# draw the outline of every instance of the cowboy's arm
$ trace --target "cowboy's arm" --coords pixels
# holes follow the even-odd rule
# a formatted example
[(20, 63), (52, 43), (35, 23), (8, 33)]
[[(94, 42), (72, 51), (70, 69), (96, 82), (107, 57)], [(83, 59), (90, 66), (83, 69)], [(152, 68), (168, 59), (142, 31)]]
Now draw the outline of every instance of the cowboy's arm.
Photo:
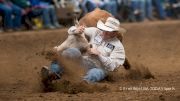
[(125, 60), (125, 52), (123, 46), (121, 47), (116, 47), (112, 52), (109, 57), (104, 56), (102, 55), (98, 55), (100, 60), (105, 66), (108, 71), (113, 71), (113, 70), (121, 65), (123, 65), (123, 64)]

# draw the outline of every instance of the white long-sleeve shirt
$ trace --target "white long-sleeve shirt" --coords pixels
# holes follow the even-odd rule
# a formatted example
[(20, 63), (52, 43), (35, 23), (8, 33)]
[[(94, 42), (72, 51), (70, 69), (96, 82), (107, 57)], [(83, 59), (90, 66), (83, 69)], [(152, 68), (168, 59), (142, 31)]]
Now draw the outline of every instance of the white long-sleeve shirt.
[[(88, 36), (89, 36), (90, 40), (90, 44), (92, 44), (93, 48), (96, 48), (101, 54), (98, 55), (100, 60), (103, 64), (104, 65), (106, 70), (111, 71), (112, 71), (116, 68), (123, 64), (125, 60), (125, 51), (123, 46), (119, 39), (115, 37), (111, 39), (105, 41), (101, 38), (100, 33), (102, 33), (102, 31), (97, 28), (93, 27), (88, 27), (90, 28), (85, 28), (84, 33), (85, 34)], [(71, 34), (75, 33), (76, 27), (74, 26), (72, 26), (68, 31), (69, 34)]]

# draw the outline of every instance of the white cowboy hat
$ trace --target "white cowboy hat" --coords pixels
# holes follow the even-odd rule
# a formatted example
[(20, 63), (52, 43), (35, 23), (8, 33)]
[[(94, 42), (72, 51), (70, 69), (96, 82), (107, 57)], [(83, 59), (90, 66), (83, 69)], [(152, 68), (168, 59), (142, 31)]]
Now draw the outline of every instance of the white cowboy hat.
[(121, 27), (120, 28), (120, 24), (119, 20), (116, 19), (112, 17), (108, 17), (105, 23), (103, 23), (100, 19), (97, 23), (97, 28), (99, 28), (101, 30), (110, 32), (117, 31), (123, 34), (124, 33), (126, 33), (126, 29), (125, 29)]

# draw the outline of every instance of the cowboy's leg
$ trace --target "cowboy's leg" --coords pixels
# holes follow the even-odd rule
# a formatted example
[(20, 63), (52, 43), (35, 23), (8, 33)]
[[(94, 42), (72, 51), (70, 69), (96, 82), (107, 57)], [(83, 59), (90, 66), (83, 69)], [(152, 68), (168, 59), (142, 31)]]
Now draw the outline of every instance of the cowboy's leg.
[[(44, 81), (48, 79), (53, 79), (53, 80), (56, 79), (60, 78), (60, 76), (63, 72), (63, 67), (59, 61), (55, 60), (53, 62), (52, 60), (50, 67), (44, 66), (41, 70), (42, 75), (43, 79), (45, 79)], [(69, 48), (65, 50), (60, 54), (63, 56), (63, 57), (71, 59), (80, 59), (81, 57), (81, 52), (76, 48)], [(53, 78), (52, 77), (53, 75)], [(54, 77), (55, 76), (57, 77)]]
[(61, 54), (63, 57), (71, 59), (81, 59), (82, 56), (80, 51), (78, 50), (80, 49), (74, 48), (68, 48), (64, 50)]
[[(91, 83), (96, 82), (103, 80), (106, 76), (106, 71), (100, 68), (94, 68), (97, 67), (93, 62), (87, 59), (83, 59), (85, 58), (81, 59), (84, 60), (82, 61), (83, 67), (84, 67), (86, 68), (88, 72), (87, 73), (84, 77), (83, 79), (86, 81)], [(66, 49), (66, 50), (62, 52), (62, 56), (67, 57), (65, 58), (76, 59), (80, 59), (82, 58), (81, 52), (76, 48), (70, 48)]]
[(98, 67), (97, 65), (96, 67), (96, 65), (91, 58), (87, 56), (83, 56), (82, 59), (82, 67), (84, 67), (86, 71), (87, 71), (93, 68)]
[[(64, 57), (70, 59), (80, 59), (81, 57), (81, 52), (76, 48), (69, 48), (65, 50), (60, 54)], [(62, 63), (60, 63), (57, 61), (52, 61), (51, 64), (50, 70), (55, 73), (60, 74), (63, 72), (63, 68), (61, 64)]]
[(60, 77), (60, 76), (63, 72), (63, 68), (61, 64), (59, 63), (57, 62), (59, 61), (54, 61), (56, 60), (52, 61), (50, 67), (50, 71), (55, 74), (59, 79)]
[(106, 72), (103, 68), (99, 68), (101, 67), (101, 63), (100, 65), (99, 60), (97, 60), (90, 56), (83, 56), (82, 59), (82, 64), (86, 71), (87, 72), (83, 78), (83, 80), (84, 80), (89, 83), (93, 83), (103, 80), (107, 75), (107, 70)]
[(93, 83), (103, 80), (107, 75), (106, 71), (100, 68), (93, 68), (91, 69), (90, 69), (84, 77), (83, 80), (84, 80), (89, 83)]

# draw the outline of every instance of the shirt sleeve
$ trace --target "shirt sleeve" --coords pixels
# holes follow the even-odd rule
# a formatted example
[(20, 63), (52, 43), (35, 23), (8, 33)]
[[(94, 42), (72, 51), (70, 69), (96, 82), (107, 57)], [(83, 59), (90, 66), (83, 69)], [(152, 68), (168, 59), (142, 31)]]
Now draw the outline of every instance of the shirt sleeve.
[(123, 65), (125, 60), (125, 53), (124, 48), (121, 44), (119, 47), (115, 47), (115, 48), (112, 52), (109, 57), (103, 56), (104, 55), (99, 55), (100, 61), (105, 65), (105, 69), (107, 69), (109, 71), (113, 71), (113, 70), (121, 65)]

